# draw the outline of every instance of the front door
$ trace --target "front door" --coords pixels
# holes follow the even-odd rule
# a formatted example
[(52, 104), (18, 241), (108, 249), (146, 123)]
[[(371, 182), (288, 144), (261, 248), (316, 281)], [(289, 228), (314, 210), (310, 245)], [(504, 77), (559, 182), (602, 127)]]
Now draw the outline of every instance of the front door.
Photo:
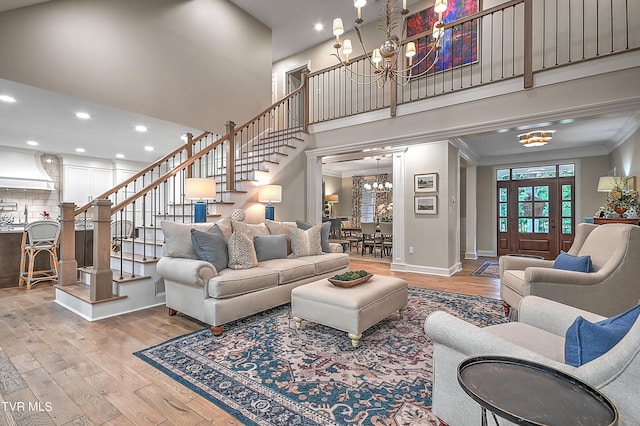
[(515, 179), (501, 181), (497, 182), (498, 238), (498, 255), (512, 254), (541, 256), (546, 259), (555, 259), (561, 250), (567, 251), (573, 242), (575, 201), (574, 176), (555, 177), (558, 173), (553, 173), (555, 176), (528, 179), (526, 174), (514, 174)]

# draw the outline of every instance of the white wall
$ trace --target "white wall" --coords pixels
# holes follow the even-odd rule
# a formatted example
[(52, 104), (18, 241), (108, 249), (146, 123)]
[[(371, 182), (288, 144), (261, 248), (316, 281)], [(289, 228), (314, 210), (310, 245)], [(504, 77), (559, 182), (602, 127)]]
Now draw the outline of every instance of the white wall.
[(241, 124), (271, 104), (271, 30), (226, 0), (57, 0), (0, 13), (0, 78), (6, 79), (200, 129), (224, 133), (224, 123), (229, 120)]

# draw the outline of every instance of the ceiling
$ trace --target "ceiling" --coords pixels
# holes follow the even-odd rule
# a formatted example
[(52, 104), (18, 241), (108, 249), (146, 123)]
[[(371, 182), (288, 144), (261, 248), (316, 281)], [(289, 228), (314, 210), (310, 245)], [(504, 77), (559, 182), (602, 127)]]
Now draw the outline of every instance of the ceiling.
[[(200, 131), (177, 124), (120, 110), (0, 79), (0, 94), (11, 94), (18, 102), (8, 104), (0, 101), (0, 145), (21, 148), (33, 148), (26, 145), (26, 140), (37, 140), (40, 144), (34, 149), (53, 154), (70, 154), (112, 159), (116, 153), (123, 153), (126, 159), (150, 162), (178, 146), (181, 135), (188, 131), (198, 135)], [(334, 17), (341, 16), (347, 31), (353, 24), (354, 8), (351, 0), (272, 0), (268, 1), (242, 0), (230, 0), (273, 29), (273, 61), (331, 39), (331, 22)], [(553, 140), (545, 147), (535, 148), (535, 152), (542, 153), (559, 149), (564, 150), (589, 149), (593, 152), (605, 153), (610, 151), (620, 140), (620, 129), (628, 128), (631, 124), (637, 126), (638, 114), (610, 116), (603, 115), (581, 118), (569, 123), (523, 123), (556, 130)], [(502, 156), (517, 156), (529, 151), (517, 142), (517, 135), (525, 131), (521, 128), (513, 127), (496, 131), (462, 135), (456, 135), (458, 141), (472, 156), (481, 161)], [(375, 159), (352, 160), (325, 165), (324, 170), (336, 175), (347, 175), (355, 170), (373, 173), (379, 164)], [(363, 10), (363, 17), (367, 22), (378, 18), (382, 0), (371, 0)], [(0, 0), (0, 11), (37, 4), (44, 0)], [(81, 121), (74, 116), (77, 111), (86, 111), (92, 115), (92, 119)], [(390, 170), (391, 157), (385, 157), (380, 162), (380, 170)], [(147, 133), (134, 132), (133, 126), (143, 124), (149, 128)], [(320, 22), (326, 27), (320, 32), (315, 31), (313, 26)], [(87, 151), (81, 155), (74, 150), (83, 146)], [(148, 144), (156, 149), (151, 152), (143, 150)], [(417, 2), (409, 1), (409, 7)]]

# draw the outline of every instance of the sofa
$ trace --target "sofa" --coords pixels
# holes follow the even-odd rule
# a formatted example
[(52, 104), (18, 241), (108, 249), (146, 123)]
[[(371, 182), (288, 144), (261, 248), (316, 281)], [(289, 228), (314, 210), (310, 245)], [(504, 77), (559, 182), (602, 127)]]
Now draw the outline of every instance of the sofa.
[(345, 272), (349, 265), (349, 258), (340, 245), (328, 242), (329, 228), (330, 223), (311, 226), (300, 222), (277, 222), (268, 220), (260, 224), (250, 224), (226, 218), (214, 223), (185, 224), (165, 221), (161, 224), (165, 240), (163, 255), (158, 262), (157, 271), (164, 280), (169, 316), (179, 312), (208, 324), (214, 335), (221, 335), (225, 324), (286, 303), (291, 302), (291, 290), (300, 285)]
[[(640, 288), (637, 284), (637, 279), (640, 274), (640, 264), (637, 260), (640, 249), (640, 226), (625, 224), (613, 224), (599, 225), (580, 223), (577, 227), (574, 241), (569, 251), (560, 255), (555, 261), (511, 256), (501, 256), (499, 260), (500, 282), (500, 292), (508, 316), (511, 307), (517, 307), (521, 299), (528, 295), (535, 295), (556, 301), (604, 316), (610, 316), (620, 313), (637, 304), (640, 297)], [(584, 270), (581, 266), (582, 261), (586, 262)], [(561, 258), (566, 265), (559, 264)]]

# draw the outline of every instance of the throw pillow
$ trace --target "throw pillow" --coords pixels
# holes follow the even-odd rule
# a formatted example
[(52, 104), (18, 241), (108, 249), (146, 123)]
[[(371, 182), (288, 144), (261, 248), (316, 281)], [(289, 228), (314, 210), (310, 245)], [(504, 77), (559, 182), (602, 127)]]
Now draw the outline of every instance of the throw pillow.
[(208, 231), (213, 225), (213, 223), (194, 223), (188, 224), (166, 221), (161, 221), (161, 227), (165, 241), (163, 256), (196, 259), (200, 259), (195, 251), (191, 239), (190, 230), (193, 228), (202, 231)]
[(232, 221), (233, 232), (240, 232), (246, 235), (251, 239), (256, 235), (270, 235), (269, 231), (267, 227), (264, 223), (254, 224), (250, 224), (233, 220)]
[(254, 235), (253, 240), (254, 246), (258, 262), (274, 259), (287, 258), (287, 242), (285, 234), (279, 234), (277, 235)]
[(555, 269), (559, 269), (580, 272), (592, 272), (592, 264), (590, 255), (582, 256), (572, 256), (562, 250), (556, 259), (553, 266)]
[[(321, 224), (321, 242), (322, 252), (326, 253), (330, 253), (330, 249), (329, 240), (331, 223), (332, 222), (328, 221)], [(305, 230), (310, 229), (313, 225), (307, 223), (299, 220), (295, 220), (296, 224), (299, 229)]]
[(285, 235), (287, 243), (287, 254), (291, 254), (291, 229), (296, 227), (296, 222), (279, 222), (266, 219), (265, 223), (271, 235), (276, 235), (281, 234)]
[(612, 348), (623, 338), (634, 324), (640, 314), (640, 304), (635, 307), (615, 316), (596, 323), (592, 323), (581, 317), (576, 318), (574, 322), (567, 330), (565, 337), (565, 363), (577, 367), (595, 359), (609, 351)]
[(192, 228), (191, 231), (191, 237), (195, 252), (198, 254), (199, 258), (212, 264), (218, 272), (228, 267), (228, 247), (223, 233), (218, 225), (214, 225), (209, 231), (205, 232)]
[(233, 232), (228, 242), (228, 246), (229, 262), (228, 267), (232, 269), (249, 269), (257, 266), (258, 263), (253, 242), (248, 236), (239, 232)]
[(321, 230), (322, 224), (317, 224), (306, 230), (296, 228), (292, 228), (292, 238), (291, 242), (292, 254), (288, 257), (296, 257), (316, 255), (323, 253), (321, 242)]
[(228, 218), (223, 218), (214, 223), (220, 228), (224, 236), (226, 241), (228, 241), (233, 231), (232, 227), (232, 223), (230, 219)]

